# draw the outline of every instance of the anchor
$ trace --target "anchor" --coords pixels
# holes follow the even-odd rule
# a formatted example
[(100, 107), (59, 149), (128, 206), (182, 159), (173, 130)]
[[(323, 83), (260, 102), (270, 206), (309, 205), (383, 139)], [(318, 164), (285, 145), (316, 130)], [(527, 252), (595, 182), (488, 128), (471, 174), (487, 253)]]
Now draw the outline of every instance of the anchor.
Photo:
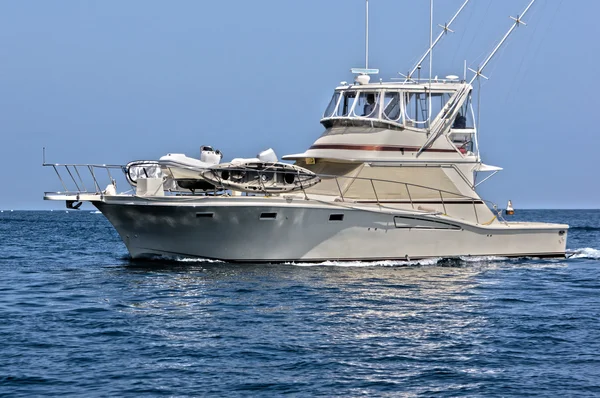
[(80, 202), (72, 200), (67, 200), (66, 202), (66, 206), (68, 209), (72, 209), (77, 210), (80, 208), (83, 203), (84, 202)]

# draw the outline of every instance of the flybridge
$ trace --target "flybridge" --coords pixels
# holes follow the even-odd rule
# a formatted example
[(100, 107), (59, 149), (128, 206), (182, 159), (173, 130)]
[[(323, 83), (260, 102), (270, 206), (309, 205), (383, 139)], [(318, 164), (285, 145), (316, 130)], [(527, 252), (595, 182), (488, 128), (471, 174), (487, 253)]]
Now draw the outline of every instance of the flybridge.
[[(433, 0), (430, 0), (430, 40), (429, 47), (409, 72), (403, 76), (403, 81), (370, 83), (371, 75), (378, 74), (380, 70), (369, 67), (369, 0), (366, 0), (365, 68), (351, 68), (356, 84), (350, 85), (344, 82), (336, 89), (330, 102), (323, 115), (321, 122), (326, 128), (341, 127), (372, 127), (395, 130), (407, 130), (426, 134), (425, 144), (419, 150), (417, 156), (430, 147), (442, 136), (447, 136), (461, 152), (473, 154), (479, 159), (478, 139), (479, 99), (473, 100), (472, 95), (474, 82), (480, 78), (488, 79), (483, 72), (514, 30), (521, 25), (525, 25), (522, 19), (536, 0), (531, 0), (523, 12), (516, 17), (511, 17), (514, 22), (509, 30), (477, 69), (468, 68), (475, 75), (468, 81), (466, 60), (463, 79), (453, 74), (442, 79), (432, 76), (433, 64), (433, 50), (446, 34), (454, 32), (450, 28), (471, 0), (465, 0), (449, 21), (440, 26), (442, 30), (434, 40), (433, 33)], [(429, 76), (424, 78), (419, 75), (425, 60), (429, 60)], [(474, 101), (478, 104), (476, 113), (473, 105)]]

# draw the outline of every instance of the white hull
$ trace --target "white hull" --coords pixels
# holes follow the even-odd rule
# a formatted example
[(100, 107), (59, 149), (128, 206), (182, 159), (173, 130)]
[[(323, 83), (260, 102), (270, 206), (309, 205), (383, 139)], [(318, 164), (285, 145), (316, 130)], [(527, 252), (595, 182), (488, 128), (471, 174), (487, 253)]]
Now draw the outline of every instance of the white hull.
[[(434, 257), (487, 256), (507, 256), (564, 257), (568, 225), (528, 223), (496, 223), (486, 226), (442, 215), (422, 214), (403, 210), (380, 212), (376, 206), (360, 209), (297, 199), (290, 201), (273, 198), (237, 198), (230, 200), (203, 198), (191, 203), (184, 204), (173, 201), (146, 201), (136, 198), (135, 202), (115, 197), (111, 200), (93, 202), (114, 226), (122, 238), (133, 258), (155, 255), (197, 257), (239, 262), (274, 262), (340, 260), (354, 260), (365, 261), (395, 259), (417, 259)], [(343, 221), (329, 221), (332, 214), (343, 215)]]

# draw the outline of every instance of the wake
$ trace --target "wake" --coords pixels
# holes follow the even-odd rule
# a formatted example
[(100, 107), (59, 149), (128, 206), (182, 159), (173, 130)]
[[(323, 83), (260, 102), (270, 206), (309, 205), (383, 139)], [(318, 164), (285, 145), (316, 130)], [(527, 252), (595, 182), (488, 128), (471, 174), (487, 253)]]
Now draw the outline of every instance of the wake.
[[(379, 267), (470, 267), (479, 265), (502, 264), (514, 263), (516, 265), (530, 263), (533, 261), (546, 264), (554, 264), (558, 261), (563, 263), (575, 260), (600, 260), (600, 250), (592, 248), (580, 248), (578, 249), (567, 249), (567, 259), (543, 259), (532, 257), (513, 257), (511, 258), (499, 256), (463, 256), (455, 258), (432, 258), (416, 260), (391, 260), (369, 261), (341, 261), (331, 260), (318, 262), (284, 262), (279, 264), (291, 266), (306, 267)], [(212, 264), (216, 265), (228, 263), (225, 261), (203, 258), (187, 257), (160, 257), (133, 261), (150, 262), (157, 262), (161, 263), (168, 262), (182, 264), (203, 264), (207, 265)], [(244, 263), (238, 264), (242, 267)]]
[(600, 250), (592, 248), (580, 248), (582, 249), (567, 250), (567, 254), (569, 259), (591, 259), (595, 260), (600, 259)]

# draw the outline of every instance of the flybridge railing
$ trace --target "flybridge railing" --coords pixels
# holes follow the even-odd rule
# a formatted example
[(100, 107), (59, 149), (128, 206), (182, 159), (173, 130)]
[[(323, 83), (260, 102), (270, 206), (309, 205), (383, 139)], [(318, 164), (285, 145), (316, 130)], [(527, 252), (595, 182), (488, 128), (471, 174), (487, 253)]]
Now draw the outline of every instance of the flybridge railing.
[[(342, 176), (335, 175), (317, 174), (321, 178), (334, 179), (340, 195), (340, 201), (345, 202), (347, 199), (353, 203), (376, 203), (381, 209), (390, 202), (395, 203), (406, 203), (410, 204), (413, 210), (427, 210), (420, 206), (416, 207), (414, 206), (430, 201), (437, 200), (438, 195), (443, 210), (443, 214), (447, 214), (447, 206), (454, 204), (458, 200), (465, 204), (464, 202), (469, 202), (473, 205), (473, 210), (476, 222), (479, 224), (479, 215), (477, 211), (477, 204), (487, 204), (496, 212), (499, 219), (501, 216), (495, 203), (477, 197), (473, 197), (459, 193), (412, 183), (390, 180), (373, 178)], [(348, 194), (344, 195), (339, 179), (350, 179), (353, 181), (360, 180), (369, 181), (372, 189), (375, 200), (370, 200), (367, 198), (349, 198)], [(381, 199), (376, 188), (376, 183), (383, 184), (394, 184), (399, 186), (403, 186), (407, 194), (407, 198), (390, 200)], [(420, 189), (436, 193), (426, 198), (420, 197), (414, 197), (415, 191)], [(306, 192), (306, 189), (302, 189), (306, 199), (310, 199), (310, 192)], [(413, 193), (411, 195), (411, 187)], [(349, 187), (346, 187), (347, 192)]]
[[(316, 174), (320, 179), (333, 180), (339, 194), (337, 201), (352, 203), (374, 203), (381, 209), (385, 208), (388, 203), (405, 203), (410, 205), (413, 210), (435, 210), (424, 208), (418, 205), (434, 202), (441, 204), (443, 213), (447, 215), (447, 207), (456, 204), (457, 200), (462, 204), (472, 204), (475, 220), (479, 224), (478, 204), (486, 204), (496, 211), (498, 218), (502, 218), (497, 209), (497, 205), (489, 201), (455, 192), (407, 182), (373, 178), (345, 176), (326, 174)], [(115, 188), (113, 195), (116, 194), (117, 178), (125, 180), (127, 185), (130, 189), (122, 194), (135, 194), (136, 187), (124, 178), (127, 172), (126, 167), (119, 165), (91, 164), (51, 164), (43, 163), (44, 167), (52, 167), (64, 188), (64, 192), (46, 192), (46, 193), (70, 195), (90, 194), (101, 195), (106, 194), (111, 185)], [(394, 184), (394, 186), (403, 187), (406, 193), (406, 198), (396, 197), (390, 200), (382, 197), (383, 190), (377, 190), (377, 184), (381, 189), (381, 184)], [(371, 199), (365, 191), (363, 197), (357, 197), (349, 193), (351, 186), (357, 181), (366, 181), (372, 190), (373, 195)], [(311, 192), (313, 187), (318, 187), (320, 183), (309, 187), (304, 187), (300, 184), (297, 191), (301, 191), (307, 200), (315, 199), (320, 196), (331, 195), (331, 191), (326, 193)], [(172, 192), (179, 195), (197, 196), (206, 194), (207, 190), (199, 194), (184, 189)], [(209, 192), (218, 197), (219, 192), (225, 197), (230, 190), (226, 190), (222, 187), (216, 187)], [(268, 195), (274, 195), (266, 188), (261, 191), (252, 192), (253, 194)], [(434, 193), (425, 196), (419, 195), (417, 190), (423, 190)], [(230, 168), (228, 171), (238, 171), (249, 172), (247, 168)], [(339, 181), (352, 180), (347, 186)], [(272, 171), (262, 171), (261, 174), (275, 173)], [(102, 188), (107, 181), (106, 188)], [(75, 190), (68, 188), (74, 186)], [(277, 192), (285, 194), (289, 192)], [(88, 189), (89, 185), (93, 189)], [(485, 224), (490, 224), (493, 220)]]

